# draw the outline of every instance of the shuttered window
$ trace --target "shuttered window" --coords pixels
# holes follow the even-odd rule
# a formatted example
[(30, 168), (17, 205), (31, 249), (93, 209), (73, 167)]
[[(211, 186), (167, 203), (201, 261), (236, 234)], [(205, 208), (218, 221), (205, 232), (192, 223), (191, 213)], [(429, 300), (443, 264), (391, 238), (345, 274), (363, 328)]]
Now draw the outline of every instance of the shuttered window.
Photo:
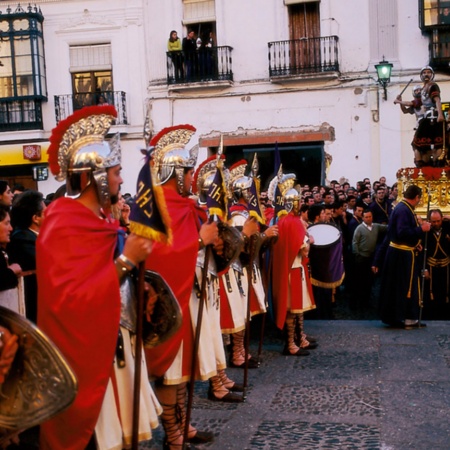
[(216, 19), (215, 14), (215, 0), (183, 0), (184, 11), (183, 14), (183, 24), (187, 25), (192, 24), (204, 22), (215, 22)]
[(286, 5), (290, 5), (302, 3), (314, 2), (318, 2), (321, 0), (284, 0), (284, 4)]
[(370, 55), (372, 61), (378, 61), (383, 55), (387, 61), (398, 58), (398, 9), (397, 0), (370, 0), (369, 5), (370, 46)]
[(86, 72), (96, 70), (112, 70), (111, 44), (96, 44), (98, 45), (70, 46), (70, 70), (72, 73), (79, 72)]

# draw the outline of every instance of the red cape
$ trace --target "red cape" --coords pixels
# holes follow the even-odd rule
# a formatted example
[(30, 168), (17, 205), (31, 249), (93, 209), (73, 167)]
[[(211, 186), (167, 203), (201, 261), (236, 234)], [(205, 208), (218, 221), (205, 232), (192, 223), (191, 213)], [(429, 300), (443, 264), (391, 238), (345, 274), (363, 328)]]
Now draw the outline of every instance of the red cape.
[(181, 328), (172, 338), (152, 349), (145, 349), (149, 375), (159, 377), (163, 376), (173, 361), (181, 343), (183, 339), (183, 376), (188, 376), (190, 372), (190, 363), (193, 345), (193, 334), (189, 309), (189, 302), (194, 283), (194, 279), (198, 250), (198, 234), (200, 226), (199, 214), (205, 214), (196, 205), (193, 200), (182, 197), (174, 190), (163, 186), (164, 194), (173, 232), (173, 245), (169, 246), (155, 243), (152, 252), (146, 262), (145, 268), (158, 272), (171, 288), (181, 307), (183, 319)]
[(286, 318), (289, 283), (289, 275), (293, 263), (303, 244), (306, 231), (299, 218), (291, 213), (282, 217), (278, 222), (279, 234), (279, 238), (273, 246), (272, 271), (272, 284), (273, 306), (275, 318), (275, 322), (278, 328), (283, 329)]
[(52, 203), (47, 210), (37, 242), (38, 324), (64, 355), (78, 380), (78, 394), (73, 404), (65, 411), (41, 426), (41, 449), (84, 450), (91, 437), (98, 418), (107, 384), (112, 371), (120, 319), (120, 303), (119, 284), (113, 259), (117, 238), (117, 224), (111, 224), (97, 217), (93, 212), (77, 201), (66, 198), (61, 198)]

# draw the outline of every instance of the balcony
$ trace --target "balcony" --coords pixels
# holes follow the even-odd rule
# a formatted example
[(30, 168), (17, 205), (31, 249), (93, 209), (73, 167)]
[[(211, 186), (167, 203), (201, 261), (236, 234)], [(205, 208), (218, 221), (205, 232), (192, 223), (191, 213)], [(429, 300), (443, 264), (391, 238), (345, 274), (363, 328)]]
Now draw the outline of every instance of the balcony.
[(207, 82), (233, 82), (232, 61), (232, 47), (228, 46), (220, 46), (218, 47), (211, 47), (201, 48), (197, 51), (190, 54), (181, 51), (173, 52), (167, 52), (167, 81), (168, 85)]
[(7, 131), (38, 130), (43, 130), (42, 114), (41, 99), (11, 99), (0, 99), (0, 132)]
[(114, 125), (128, 125), (126, 102), (126, 93), (122, 91), (105, 91), (100, 94), (102, 95), (91, 93), (80, 93), (55, 96), (55, 114), (57, 123), (71, 115), (75, 111), (80, 109), (85, 106), (99, 105), (99, 98), (103, 96), (106, 101), (104, 104), (114, 105), (118, 115)]
[(338, 36), (328, 36), (317, 38), (303, 38), (295, 40), (268, 42), (269, 72), (271, 80), (279, 78), (285, 79), (292, 78), (311, 78), (311, 76), (320, 78), (337, 76), (339, 70), (338, 55)]

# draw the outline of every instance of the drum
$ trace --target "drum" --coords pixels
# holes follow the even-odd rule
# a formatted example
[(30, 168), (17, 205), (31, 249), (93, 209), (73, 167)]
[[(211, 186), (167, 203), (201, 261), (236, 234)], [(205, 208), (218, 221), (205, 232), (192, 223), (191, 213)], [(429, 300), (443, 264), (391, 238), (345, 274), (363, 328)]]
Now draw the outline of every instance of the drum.
[(343, 251), (342, 239), (340, 230), (332, 224), (325, 224), (321, 223), (312, 225), (308, 228), (308, 234), (313, 237), (314, 241), (310, 247), (309, 255), (311, 271), (311, 282), (313, 285), (325, 288), (333, 288), (338, 286), (342, 283), (344, 276)]

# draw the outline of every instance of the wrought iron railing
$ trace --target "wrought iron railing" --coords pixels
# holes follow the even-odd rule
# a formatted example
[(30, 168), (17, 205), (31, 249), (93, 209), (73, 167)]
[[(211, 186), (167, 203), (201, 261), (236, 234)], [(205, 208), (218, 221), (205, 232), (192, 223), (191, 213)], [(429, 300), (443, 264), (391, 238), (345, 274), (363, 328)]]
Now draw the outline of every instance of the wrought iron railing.
[(270, 42), (268, 43), (269, 73), (271, 77), (278, 76), (290, 76), (328, 72), (339, 70), (338, 55), (338, 36), (327, 36), (318, 38), (304, 38), (293, 40)]
[(122, 91), (104, 91), (100, 93), (81, 93), (61, 95), (54, 97), (55, 103), (55, 114), (57, 123), (71, 115), (75, 111), (80, 109), (85, 106), (90, 106), (104, 104), (114, 105), (117, 111), (117, 118), (114, 123), (117, 125), (124, 125), (128, 124), (126, 103), (126, 93)]
[(41, 99), (20, 99), (0, 99), (0, 131), (14, 131), (38, 129), (39, 130), (43, 129)]
[(180, 51), (172, 52), (167, 52), (167, 80), (168, 84), (192, 83), (198, 82), (209, 81), (233, 80), (232, 63), (232, 47), (228, 46), (220, 46), (218, 47), (210, 47), (200, 48), (196, 51), (188, 53)]

